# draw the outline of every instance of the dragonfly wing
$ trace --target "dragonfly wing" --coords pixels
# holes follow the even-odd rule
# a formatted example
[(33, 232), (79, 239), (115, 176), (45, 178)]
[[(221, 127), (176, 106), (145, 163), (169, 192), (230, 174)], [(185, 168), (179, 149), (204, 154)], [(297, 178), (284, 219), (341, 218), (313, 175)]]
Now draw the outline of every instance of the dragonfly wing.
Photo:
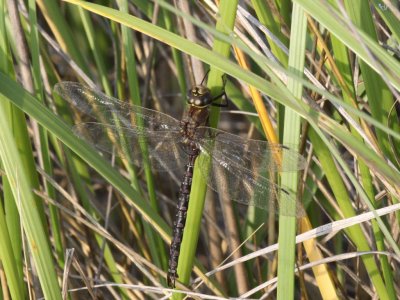
[[(268, 210), (273, 210), (285, 215), (294, 215), (299, 216), (304, 215), (304, 211), (301, 206), (296, 200), (296, 195), (277, 185), (269, 178), (274, 177), (275, 173), (278, 169), (300, 169), (302, 162), (296, 164), (292, 156), (291, 165), (284, 162), (279, 164), (272, 159), (271, 155), (276, 155), (287, 150), (280, 145), (272, 145), (266, 142), (260, 141), (243, 139), (238, 136), (227, 133), (216, 129), (208, 128), (204, 132), (205, 136), (201, 139), (197, 140), (202, 153), (199, 157), (197, 166), (201, 169), (202, 173), (207, 179), (209, 187), (216, 191), (225, 195), (234, 201)], [(283, 208), (276, 203), (284, 198), (287, 200), (296, 202), (297, 209), (293, 212)], [(295, 158), (302, 155), (296, 154)]]
[(105, 156), (112, 154), (125, 159), (138, 166), (143, 166), (145, 159), (149, 161), (153, 170), (162, 171), (174, 170), (178, 168), (183, 169), (186, 158), (186, 155), (180, 145), (181, 136), (179, 131), (152, 131), (139, 127), (130, 127), (128, 128), (93, 122), (91, 123), (82, 123), (74, 126), (74, 132), (80, 137), (91, 144)]
[(88, 87), (75, 82), (62, 82), (55, 85), (54, 91), (79, 110), (82, 114), (90, 116), (94, 118), (99, 122), (112, 125), (126, 127), (134, 126), (141, 127), (154, 131), (162, 131), (179, 130), (179, 121), (163, 113), (131, 104), (106, 95), (97, 90)]
[[(267, 178), (267, 174), (257, 173), (257, 170), (250, 170), (234, 164), (219, 156), (213, 153), (211, 158), (203, 152), (198, 159), (198, 165), (204, 177), (207, 178), (207, 184), (211, 189), (233, 201), (247, 205), (253, 205), (259, 208), (289, 216), (304, 216), (305, 212), (301, 205), (296, 199), (296, 195), (290, 192), (286, 189), (277, 185), (271, 180)], [(279, 203), (284, 199), (290, 201), (295, 202), (296, 206), (296, 211), (292, 211), (284, 208)]]
[(287, 145), (273, 144), (266, 141), (248, 139), (213, 128), (207, 127), (198, 127), (199, 134), (196, 138), (206, 151), (212, 152), (217, 151), (223, 156), (235, 162), (245, 168), (252, 170), (266, 170), (278, 172), (295, 171), (304, 169), (306, 165), (306, 160), (301, 154)]

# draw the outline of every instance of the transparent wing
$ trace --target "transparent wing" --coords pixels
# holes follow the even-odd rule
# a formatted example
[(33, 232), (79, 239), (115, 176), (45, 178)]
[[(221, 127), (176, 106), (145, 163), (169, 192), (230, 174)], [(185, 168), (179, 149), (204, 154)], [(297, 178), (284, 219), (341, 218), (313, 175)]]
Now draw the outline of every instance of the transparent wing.
[(102, 153), (107, 156), (111, 154), (124, 158), (138, 166), (143, 166), (144, 160), (148, 159), (153, 170), (164, 171), (183, 169), (187, 159), (187, 155), (182, 149), (180, 145), (181, 135), (179, 131), (152, 131), (139, 127), (130, 127), (128, 128), (93, 122), (91, 123), (85, 123), (74, 125), (74, 132), (80, 137), (91, 144)]
[(154, 170), (163, 171), (174, 170), (185, 166), (180, 161), (187, 158), (177, 144), (180, 140), (180, 125), (179, 121), (165, 114), (138, 106), (127, 103), (75, 82), (62, 82), (55, 85), (54, 91), (67, 101), (82, 114), (92, 117), (96, 122), (88, 122), (75, 125), (74, 130), (77, 135), (84, 139), (105, 155), (112, 154), (125, 158), (137, 165), (142, 166), (145, 159), (149, 159)]
[(207, 127), (200, 127), (196, 130), (198, 134), (195, 138), (198, 143), (203, 149), (209, 153), (213, 153), (217, 154), (221, 157), (225, 157), (227, 162), (230, 161), (239, 165), (244, 168), (258, 172), (258, 170), (269, 170), (275, 172), (284, 172), (301, 170), (305, 168), (306, 164), (305, 158), (298, 152), (285, 145), (277, 144), (272, 144), (265, 141), (248, 139), (213, 128)]
[[(277, 171), (294, 171), (304, 168), (305, 164), (304, 157), (297, 152), (282, 145), (274, 145), (267, 142), (255, 140), (249, 140), (212, 128), (202, 127), (204, 138), (198, 138), (197, 141), (203, 155), (198, 158), (198, 165), (204, 177), (206, 177), (208, 186), (219, 193), (221, 193), (230, 199), (243, 204), (252, 205), (263, 209), (276, 211), (286, 215), (294, 215), (299, 216), (304, 215), (304, 211), (301, 206), (296, 200), (295, 195), (286, 189), (279, 186), (269, 179)], [(277, 204), (279, 200), (284, 198), (295, 202), (297, 208), (295, 212), (291, 212)]]
[(75, 82), (62, 82), (55, 85), (54, 91), (84, 114), (94, 118), (101, 123), (129, 128), (130, 126), (143, 127), (150, 131), (170, 131), (179, 130), (179, 121), (168, 115), (149, 109), (144, 108), (127, 103), (106, 95), (97, 90), (85, 86)]

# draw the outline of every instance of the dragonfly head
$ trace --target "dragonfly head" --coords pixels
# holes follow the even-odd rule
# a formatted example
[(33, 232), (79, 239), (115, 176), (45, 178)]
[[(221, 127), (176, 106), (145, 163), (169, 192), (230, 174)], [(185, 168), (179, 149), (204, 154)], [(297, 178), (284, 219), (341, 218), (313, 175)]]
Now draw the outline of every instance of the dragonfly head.
[(210, 89), (205, 86), (201, 85), (197, 85), (188, 90), (187, 95), (187, 103), (193, 106), (198, 107), (205, 107), (211, 104), (213, 100), (210, 90)]

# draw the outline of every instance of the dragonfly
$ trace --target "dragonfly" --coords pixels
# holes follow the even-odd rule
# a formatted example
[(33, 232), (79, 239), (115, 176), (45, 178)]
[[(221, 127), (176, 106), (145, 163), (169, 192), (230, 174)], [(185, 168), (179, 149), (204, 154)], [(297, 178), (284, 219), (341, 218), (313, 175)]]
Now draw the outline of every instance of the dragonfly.
[(178, 120), (164, 113), (131, 104), (106, 95), (99, 91), (75, 82), (60, 82), (53, 89), (81, 113), (95, 119), (95, 121), (76, 124), (73, 129), (78, 136), (91, 144), (103, 154), (113, 154), (117, 151), (117, 155), (138, 166), (142, 166), (146, 161), (154, 171), (169, 171), (183, 168), (184, 172), (180, 186), (172, 237), (167, 278), (168, 285), (173, 288), (178, 277), (177, 267), (186, 219), (195, 164), (211, 189), (217, 192), (223, 192), (226, 198), (242, 204), (251, 205), (264, 210), (272, 209), (279, 212), (280, 207), (278, 200), (294, 201), (297, 208), (294, 212), (281, 209), (280, 214), (300, 216), (304, 215), (304, 211), (293, 193), (275, 183), (270, 175), (277, 172), (297, 171), (305, 168), (306, 162), (301, 154), (284, 145), (270, 143), (266, 141), (248, 139), (208, 126), (210, 106), (224, 106), (217, 102), (221, 96), (213, 97), (209, 88), (202, 84), (191, 87), (187, 94), (188, 107), (182, 119)]

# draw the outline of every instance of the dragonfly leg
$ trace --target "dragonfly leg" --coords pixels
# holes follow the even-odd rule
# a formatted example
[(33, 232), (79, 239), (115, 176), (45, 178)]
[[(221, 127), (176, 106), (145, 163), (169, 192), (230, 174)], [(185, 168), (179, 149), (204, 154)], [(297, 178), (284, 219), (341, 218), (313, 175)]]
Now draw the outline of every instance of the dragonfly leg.
[[(216, 96), (212, 98), (211, 103), (212, 101), (211, 105), (217, 107), (228, 107), (229, 103), (228, 99), (227, 101), (227, 96), (225, 91), (225, 87), (227, 79), (226, 80), (226, 75), (225, 73), (222, 77), (223, 82), (222, 91), (221, 93)], [(217, 100), (221, 98), (222, 98), (223, 102), (221, 103), (215, 103), (213, 102)]]

